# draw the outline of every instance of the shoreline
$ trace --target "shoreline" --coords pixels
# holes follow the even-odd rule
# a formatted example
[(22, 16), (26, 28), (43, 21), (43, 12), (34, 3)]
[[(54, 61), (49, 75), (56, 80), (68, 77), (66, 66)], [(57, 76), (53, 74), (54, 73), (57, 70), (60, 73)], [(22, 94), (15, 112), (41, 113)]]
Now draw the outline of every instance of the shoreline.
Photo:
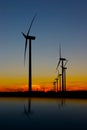
[(19, 98), (23, 97), (24, 99), (24, 97), (33, 98), (33, 97), (38, 98), (72, 98), (83, 99), (87, 99), (87, 91), (73, 91), (59, 92), (52, 92), (54, 91), (45, 92), (39, 91), (41, 92), (35, 91), (30, 92), (32, 93), (28, 92), (0, 92), (0, 97), (21, 97)]

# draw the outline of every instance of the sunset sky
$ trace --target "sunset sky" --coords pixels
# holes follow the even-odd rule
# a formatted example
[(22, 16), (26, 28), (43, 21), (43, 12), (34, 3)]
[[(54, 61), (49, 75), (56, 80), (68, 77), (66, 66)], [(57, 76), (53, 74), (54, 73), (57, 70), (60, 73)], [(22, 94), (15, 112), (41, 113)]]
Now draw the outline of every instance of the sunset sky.
[(24, 50), (25, 40), (21, 33), (22, 32), (27, 33), (30, 23), (36, 12), (37, 16), (32, 26), (30, 34), (36, 36), (36, 40), (32, 42), (32, 79), (33, 89), (44, 89), (42, 88), (51, 89), (53, 86), (53, 82), (57, 75), (56, 71), (56, 67), (59, 59), (59, 44), (61, 43), (62, 52), (62, 56), (67, 58), (69, 60), (67, 64), (67, 90), (79, 90), (86, 89), (87, 91), (87, 0), (13, 0), (0, 0), (0, 91), (5, 90), (3, 91), (16, 90), (27, 90), (28, 78), (28, 48), (27, 51), (26, 63), (24, 67)]

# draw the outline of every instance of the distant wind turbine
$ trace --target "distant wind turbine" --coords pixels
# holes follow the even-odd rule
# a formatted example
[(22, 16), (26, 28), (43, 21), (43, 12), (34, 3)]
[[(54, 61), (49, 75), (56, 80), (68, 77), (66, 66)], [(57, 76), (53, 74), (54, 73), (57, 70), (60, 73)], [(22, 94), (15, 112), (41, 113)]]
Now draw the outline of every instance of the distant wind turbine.
[(61, 91), (61, 78), (62, 74), (59, 73), (59, 69), (58, 72), (57, 78), (55, 78), (57, 86), (57, 92), (60, 91)]
[(58, 75), (59, 79), (59, 89), (61, 92), (61, 78), (62, 74), (59, 73), (59, 77)]
[(59, 77), (55, 78), (57, 86), (57, 93), (58, 91), (58, 78)]
[(57, 78), (55, 78), (57, 86), (57, 93), (58, 91), (58, 86), (59, 74), (59, 69), (58, 72)]
[(23, 37), (24, 35), (25, 40), (25, 44), (24, 57), (24, 65), (25, 63), (26, 56), (26, 52), (28, 41), (29, 39), (29, 82), (28, 86), (29, 88), (29, 92), (33, 91), (32, 90), (32, 72), (31, 68), (32, 70), (31, 63), (31, 41), (34, 40), (35, 40), (35, 36), (31, 36), (29, 35), (31, 28), (36, 16), (36, 13), (32, 20), (30, 26), (26, 35), (22, 32)]
[[(58, 68), (61, 62), (62, 74), (62, 91), (65, 91), (66, 90), (65, 86), (66, 88), (66, 73), (65, 75), (66, 71), (65, 73), (66, 68), (67, 67), (65, 67), (68, 61), (66, 58), (61, 57), (61, 44), (59, 47), (59, 59), (56, 70), (58, 70)], [(65, 63), (65, 64), (64, 65), (64, 63)]]
[(56, 88), (56, 81), (54, 81), (53, 83), (54, 91)]

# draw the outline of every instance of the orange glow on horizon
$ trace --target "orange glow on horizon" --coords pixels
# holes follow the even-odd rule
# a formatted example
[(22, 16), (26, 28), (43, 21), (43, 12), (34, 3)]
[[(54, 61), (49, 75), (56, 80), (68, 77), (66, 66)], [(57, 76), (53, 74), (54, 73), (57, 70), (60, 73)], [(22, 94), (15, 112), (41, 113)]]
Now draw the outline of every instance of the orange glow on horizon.
[[(28, 80), (25, 80), (28, 78), (23, 79), (25, 78), (0, 78), (0, 92), (6, 92), (4, 91), (9, 92), (21, 92), (28, 91)], [(69, 76), (68, 74), (66, 81), (66, 87), (67, 85), (66, 90), (69, 91), (76, 91), (81, 90), (79, 91), (83, 90), (87, 90), (87, 84), (86, 77), (83, 78), (79, 77), (75, 76), (77, 77)], [(52, 76), (51, 78), (49, 77), (47, 78), (41, 78), (38, 80), (37, 78), (33, 79), (32, 83), (33, 83), (32, 87), (32, 91), (45, 91), (43, 92), (52, 91), (56, 91), (53, 85), (53, 82), (52, 82), (54, 78)], [(60, 88), (59, 84), (58, 82), (58, 87)]]
[[(1, 76), (0, 79), (0, 92), (6, 91), (7, 92), (16, 92), (23, 91), (21, 92), (28, 91), (28, 79), (29, 78), (20, 76), (18, 77), (7, 77)], [(86, 76), (87, 78), (86, 74), (85, 76), (81, 75), (68, 75), (67, 73), (66, 82), (66, 87), (67, 85), (66, 90), (69, 91), (85, 90), (87, 90), (87, 80)], [(55, 75), (51, 77), (51, 76), (44, 77), (46, 76), (40, 77), (35, 76), (37, 77), (34, 77), (33, 75), (32, 82), (32, 91), (53, 91), (55, 90), (53, 85), (54, 77), (56, 77)], [(58, 87), (60, 88), (59, 84), (58, 82)]]
[[(15, 85), (13, 86), (7, 86), (9, 87), (5, 86), (0, 86), (0, 92), (23, 92), (28, 91), (28, 85)], [(42, 91), (46, 92), (49, 91), (57, 91), (55, 90), (54, 89), (53, 84), (51, 87), (50, 85), (48, 86), (36, 85), (32, 85), (32, 91)], [(66, 91), (78, 91), (78, 90), (82, 91), (80, 90), (84, 91), (85, 90), (86, 92), (87, 88), (85, 83), (85, 86), (84, 84), (82, 85), (78, 85), (76, 86), (72, 84), (66, 87)]]
[[(28, 85), (23, 85), (19, 86), (9, 86), (11, 87), (0, 86), (0, 92), (23, 92), (28, 91)], [(32, 87), (32, 91), (44, 91), (45, 92), (53, 90), (52, 89), (52, 87), (42, 87), (39, 85), (33, 85)]]

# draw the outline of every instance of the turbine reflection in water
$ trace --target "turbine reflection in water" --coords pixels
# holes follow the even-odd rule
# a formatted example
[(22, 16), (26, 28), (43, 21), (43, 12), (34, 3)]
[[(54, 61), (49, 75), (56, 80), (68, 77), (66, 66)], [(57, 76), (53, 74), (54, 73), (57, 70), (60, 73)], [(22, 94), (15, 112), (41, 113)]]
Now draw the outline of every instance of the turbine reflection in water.
[(31, 98), (29, 98), (28, 101), (27, 108), (25, 104), (24, 105), (24, 114), (28, 117), (33, 114), (33, 111), (31, 109)]

